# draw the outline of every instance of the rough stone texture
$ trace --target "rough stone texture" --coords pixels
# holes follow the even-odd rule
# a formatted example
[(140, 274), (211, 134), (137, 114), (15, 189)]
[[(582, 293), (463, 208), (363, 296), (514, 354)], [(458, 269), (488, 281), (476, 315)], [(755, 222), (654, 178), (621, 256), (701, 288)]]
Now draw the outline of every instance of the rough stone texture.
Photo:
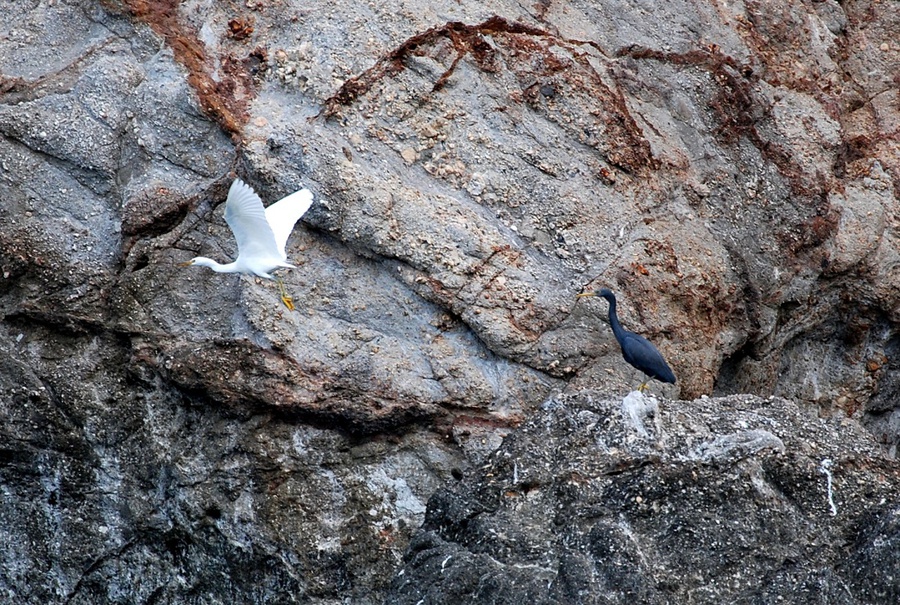
[(657, 401), (634, 392), (624, 399), (610, 400), (595, 392), (552, 399), (501, 446), (477, 472), (452, 488), (440, 490), (429, 502), (425, 525), (413, 541), (386, 601), (397, 605), (421, 603), (511, 604), (516, 603), (890, 603), (900, 598), (897, 490), (900, 486), (900, 471), (894, 462), (880, 456), (872, 439), (853, 422), (812, 418), (785, 400), (740, 396), (691, 402)]
[[(581, 289), (609, 286), (619, 293), (623, 323), (659, 344), (680, 380), (656, 391), (682, 399), (745, 392), (786, 397), (812, 413), (862, 421), (893, 454), (900, 439), (900, 309), (898, 99), (900, 9), (895, 2), (520, 2), (450, 0), (434, 2), (90, 0), (0, 0), (8, 16), (0, 26), (0, 458), (2, 556), (0, 598), (25, 603), (380, 602), (435, 489), (468, 473), (554, 394), (597, 389), (625, 394), (638, 378), (622, 360), (605, 320), (605, 302), (574, 300)], [(289, 241), (289, 256), (300, 268), (282, 274), (300, 310), (287, 313), (272, 282), (175, 267), (198, 253), (225, 260), (236, 252), (220, 206), (236, 173), (271, 202), (305, 184), (316, 201)], [(875, 573), (894, 540), (889, 516), (860, 520), (859, 536), (880, 547), (859, 552), (857, 577)]]
[[(116, 351), (115, 336), (56, 336), (31, 332), (25, 345), (3, 334), (3, 431), (0, 530), (4, 543), (0, 579), (2, 601), (12, 603), (252, 603), (369, 602), (371, 591), (387, 583), (407, 534), (421, 522), (425, 495), (436, 489), (460, 456), (438, 440), (417, 434), (361, 441), (336, 432), (286, 420), (269, 411), (225, 410), (186, 395), (176, 396), (150, 372), (134, 373), (135, 362), (127, 358), (109, 359), (109, 366), (99, 370), (94, 357), (98, 350)], [(39, 378), (30, 368), (38, 364), (48, 372)], [(95, 396), (85, 396), (85, 383)]]

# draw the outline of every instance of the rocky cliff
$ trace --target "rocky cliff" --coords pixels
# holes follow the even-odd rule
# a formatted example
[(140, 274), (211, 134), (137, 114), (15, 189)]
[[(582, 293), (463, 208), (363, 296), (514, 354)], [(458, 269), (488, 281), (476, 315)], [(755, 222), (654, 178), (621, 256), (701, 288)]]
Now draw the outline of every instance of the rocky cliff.
[(493, 453), (482, 467), (456, 486), (441, 490), (431, 499), (423, 529), (414, 537), (386, 602), (399, 604), (434, 603), (512, 604), (524, 602), (545, 604), (786, 603), (894, 603), (900, 599), (897, 556), (897, 498), (900, 476), (895, 462), (880, 459), (869, 436), (852, 423), (809, 418), (788, 401), (747, 396), (660, 403), (635, 393), (616, 401), (585, 390), (576, 396), (552, 398)]
[[(483, 567), (491, 586), (551, 602), (721, 602), (725, 600), (867, 603), (898, 595), (895, 456), (900, 437), (900, 266), (898, 212), (900, 193), (900, 7), (889, 1), (667, 2), (353, 2), (118, 0), (6, 0), (0, 35), (0, 504), (0, 596), (15, 603), (336, 603), (490, 601), (462, 559)], [(235, 175), (254, 185), (267, 204), (305, 185), (316, 200), (288, 243), (295, 269), (281, 273), (298, 309), (288, 312), (273, 282), (176, 266), (199, 253), (225, 261), (236, 253), (221, 204)], [(658, 386), (652, 425), (627, 440), (641, 406), (619, 406), (638, 378), (623, 361), (605, 319), (605, 301), (575, 299), (581, 290), (607, 286), (619, 293), (621, 321), (658, 344), (680, 379), (675, 386)], [(730, 541), (724, 525), (748, 522)]]

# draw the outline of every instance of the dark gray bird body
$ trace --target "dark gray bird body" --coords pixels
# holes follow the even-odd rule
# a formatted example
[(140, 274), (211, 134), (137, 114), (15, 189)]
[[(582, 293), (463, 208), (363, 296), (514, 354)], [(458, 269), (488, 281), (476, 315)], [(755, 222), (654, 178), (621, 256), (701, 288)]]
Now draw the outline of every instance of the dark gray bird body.
[(657, 348), (645, 338), (635, 333), (625, 330), (619, 322), (616, 311), (616, 298), (611, 290), (604, 288), (596, 292), (584, 293), (578, 296), (599, 296), (605, 298), (609, 304), (609, 321), (615, 337), (620, 345), (623, 357), (628, 363), (650, 377), (665, 383), (675, 384), (676, 377)]

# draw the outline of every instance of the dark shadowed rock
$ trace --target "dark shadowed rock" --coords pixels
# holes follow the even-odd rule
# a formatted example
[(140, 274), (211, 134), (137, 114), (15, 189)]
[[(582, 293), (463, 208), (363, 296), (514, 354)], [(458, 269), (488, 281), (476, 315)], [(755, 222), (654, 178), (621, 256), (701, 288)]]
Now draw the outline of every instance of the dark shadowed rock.
[(743, 396), (687, 402), (657, 401), (633, 393), (618, 401), (590, 392), (552, 399), (463, 482), (437, 492), (429, 502), (423, 529), (414, 537), (386, 603), (760, 603), (892, 603), (900, 594), (896, 557), (900, 555), (896, 524), (900, 471), (854, 423), (811, 418), (786, 400)]

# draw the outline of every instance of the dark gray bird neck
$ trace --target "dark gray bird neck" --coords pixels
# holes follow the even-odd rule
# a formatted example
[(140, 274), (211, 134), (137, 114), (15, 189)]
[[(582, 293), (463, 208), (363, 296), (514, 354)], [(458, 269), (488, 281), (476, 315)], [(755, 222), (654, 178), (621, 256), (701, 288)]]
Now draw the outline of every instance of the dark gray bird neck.
[(609, 289), (604, 289), (599, 292), (599, 295), (607, 300), (609, 304), (609, 322), (615, 336), (620, 343), (625, 336), (626, 332), (619, 322), (617, 315), (617, 304), (615, 296)]

